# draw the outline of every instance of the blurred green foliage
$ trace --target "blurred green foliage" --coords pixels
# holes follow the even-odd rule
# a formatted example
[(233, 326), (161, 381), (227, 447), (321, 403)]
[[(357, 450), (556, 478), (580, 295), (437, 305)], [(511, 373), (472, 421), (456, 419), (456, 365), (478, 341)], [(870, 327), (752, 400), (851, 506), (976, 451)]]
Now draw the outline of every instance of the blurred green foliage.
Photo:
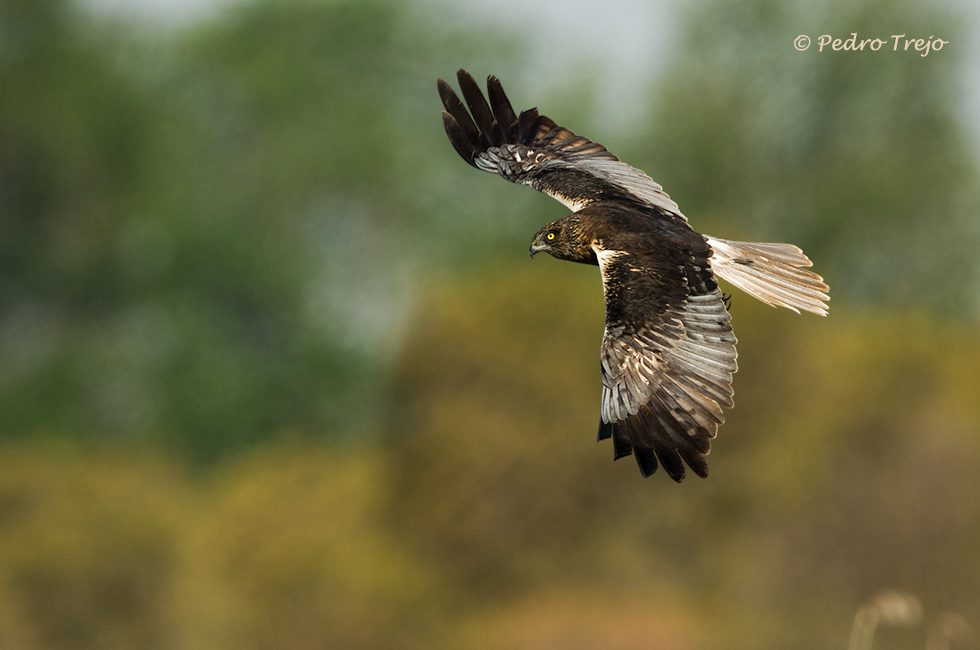
[[(684, 56), (655, 90), (651, 140), (642, 137), (630, 156), (653, 174), (698, 226), (723, 238), (793, 241), (818, 263), (833, 290), (834, 299), (887, 305), (924, 304), (948, 314), (975, 317), (979, 312), (976, 253), (980, 245), (980, 191), (974, 150), (957, 115), (964, 73), (958, 64), (969, 39), (962, 21), (939, 3), (881, 1), (800, 3), (754, 0), (742, 3), (706, 2), (690, 6)], [(853, 31), (859, 39), (881, 37), (889, 42), (878, 51), (818, 51), (817, 39), (822, 34), (848, 39)], [(894, 48), (893, 33), (922, 38), (937, 34), (957, 45), (926, 56)], [(809, 33), (813, 43), (807, 51), (799, 52), (791, 44), (799, 33)]]
[(825, 320), (800, 317), (736, 298), (733, 309), (742, 365), (735, 382), (737, 403), (713, 446), (711, 478), (674, 485), (658, 476), (643, 481), (630, 458), (611, 463), (612, 446), (593, 441), (600, 382), (594, 367), (594, 353), (603, 329), (595, 278), (553, 263), (554, 269), (498, 268), (499, 286), (478, 275), (438, 290), (399, 370), (392, 428), (396, 521), (418, 553), (430, 557), (482, 602), (505, 603), (523, 594), (581, 586), (696, 604), (711, 640), (702, 647), (845, 647), (849, 614), (861, 600), (883, 586), (898, 584), (918, 594), (931, 607), (977, 611), (980, 567), (974, 544), (980, 536), (980, 480), (975, 470), (980, 459), (980, 375), (974, 366), (980, 352), (972, 326), (949, 324), (928, 313), (840, 312)]
[(0, 305), (0, 437), (7, 439), (41, 434), (149, 440), (199, 459), (212, 459), (288, 429), (319, 437), (337, 437), (369, 421), (383, 372), (409, 307), (419, 259), (433, 251), (432, 228), (448, 241), (468, 227), (443, 228), (448, 216), (432, 208), (452, 187), (429, 194), (443, 169), (454, 169), (431, 109), (435, 70), (459, 48), (460, 36), (433, 34), (400, 2), (254, 3), (232, 10), (224, 21), (184, 34), (142, 39), (85, 20), (64, 0), (28, 3), (5, 0), (0, 5)]
[[(0, 441), (0, 648), (731, 648), (843, 648), (857, 605), (882, 587), (904, 587), (922, 598), (927, 611), (980, 612), (980, 478), (980, 347), (977, 342), (978, 173), (955, 109), (959, 63), (955, 46), (933, 54), (797, 52), (791, 44), (798, 33), (873, 36), (916, 31), (962, 42), (956, 13), (924, 3), (697, 3), (686, 14), (682, 49), (668, 77), (648, 87), (648, 119), (628, 138), (608, 142), (585, 77), (564, 83), (528, 66), (533, 32), (452, 24), (460, 16), (425, 2), (246, 2), (195, 28), (165, 35), (94, 19), (65, 0), (0, 0)], [(699, 230), (723, 237), (798, 242), (833, 287), (831, 316), (821, 319), (772, 310), (736, 293), (732, 309), (740, 354), (735, 403), (710, 456), (712, 477), (676, 486), (658, 475), (644, 482), (628, 458), (613, 464), (610, 444), (595, 444), (600, 384), (596, 355), (604, 322), (596, 268), (525, 258), (529, 234), (565, 211), (551, 200), (474, 171), (456, 157), (440, 128), (434, 80), (461, 68), (500, 75), (516, 107), (535, 106), (570, 128), (596, 138), (661, 182)], [(921, 630), (888, 636), (892, 648), (922, 647)]]

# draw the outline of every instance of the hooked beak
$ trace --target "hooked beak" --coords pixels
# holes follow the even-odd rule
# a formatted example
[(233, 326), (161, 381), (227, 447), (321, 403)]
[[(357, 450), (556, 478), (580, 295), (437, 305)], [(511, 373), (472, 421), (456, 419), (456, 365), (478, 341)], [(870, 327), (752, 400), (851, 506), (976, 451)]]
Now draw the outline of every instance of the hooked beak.
[(536, 253), (547, 250), (548, 246), (544, 244), (532, 243), (530, 250), (530, 256), (533, 258)]

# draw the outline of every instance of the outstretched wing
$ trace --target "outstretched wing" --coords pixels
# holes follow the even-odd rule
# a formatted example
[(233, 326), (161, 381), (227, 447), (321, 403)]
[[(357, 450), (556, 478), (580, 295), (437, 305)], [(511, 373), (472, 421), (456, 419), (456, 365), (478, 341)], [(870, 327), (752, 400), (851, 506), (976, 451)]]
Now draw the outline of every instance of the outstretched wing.
[(721, 407), (733, 407), (731, 380), (737, 368), (735, 342), (728, 313), (708, 262), (708, 248), (639, 253), (605, 249), (599, 241), (593, 244), (601, 268), (606, 304), (606, 325), (601, 352), (603, 389), (599, 439), (613, 438), (615, 459), (633, 453), (645, 477), (656, 471), (659, 462), (676, 482), (685, 477), (684, 461), (701, 478), (709, 473), (705, 457), (710, 452), (710, 442), (724, 418)]
[(496, 77), (490, 76), (487, 83), (489, 103), (472, 76), (460, 69), (457, 77), (468, 111), (448, 83), (440, 79), (437, 84), (445, 110), (442, 114), (445, 129), (454, 147), (463, 159), (478, 169), (497, 174), (513, 182), (528, 185), (555, 198), (574, 211), (600, 199), (627, 199), (647, 204), (672, 217), (687, 221), (676, 205), (655, 181), (641, 171), (622, 162), (603, 146), (560, 126), (533, 108), (516, 114)]

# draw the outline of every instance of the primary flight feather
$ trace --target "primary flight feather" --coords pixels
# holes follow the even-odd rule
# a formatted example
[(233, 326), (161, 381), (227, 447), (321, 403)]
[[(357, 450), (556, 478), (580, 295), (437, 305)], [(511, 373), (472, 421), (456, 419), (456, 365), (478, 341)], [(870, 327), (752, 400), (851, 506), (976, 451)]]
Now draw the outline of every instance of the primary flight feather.
[(659, 464), (678, 483), (685, 477), (685, 462), (698, 476), (707, 477), (706, 455), (724, 417), (722, 407), (733, 407), (732, 374), (737, 370), (735, 342), (727, 310), (715, 274), (767, 304), (826, 315), (827, 286), (818, 275), (806, 269), (812, 263), (797, 247), (787, 244), (733, 242), (695, 233), (678, 207), (654, 180), (643, 172), (624, 163), (599, 144), (576, 134), (533, 109), (515, 113), (497, 77), (488, 77), (486, 97), (472, 76), (462, 70), (456, 74), (465, 105), (446, 81), (438, 80), (444, 127), (457, 153), (472, 166), (544, 192), (564, 204), (572, 213), (539, 229), (531, 243), (531, 255), (545, 251), (556, 258), (600, 266), (607, 314), (600, 355), (603, 390), (598, 440), (612, 438), (615, 459), (633, 454), (644, 477), (655, 472)]

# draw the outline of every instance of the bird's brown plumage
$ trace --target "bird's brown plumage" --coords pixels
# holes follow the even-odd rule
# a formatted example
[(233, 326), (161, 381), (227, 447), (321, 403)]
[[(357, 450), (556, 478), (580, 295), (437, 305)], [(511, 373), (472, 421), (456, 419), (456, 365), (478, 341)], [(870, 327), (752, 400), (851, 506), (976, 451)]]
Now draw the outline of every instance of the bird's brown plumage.
[(615, 458), (633, 454), (644, 476), (652, 474), (660, 464), (676, 482), (685, 477), (685, 462), (698, 476), (707, 477), (706, 455), (724, 417), (722, 407), (733, 407), (731, 382), (736, 366), (735, 340), (726, 307), (715, 277), (716, 273), (765, 302), (825, 314), (826, 286), (818, 276), (804, 268), (811, 263), (796, 247), (784, 244), (748, 244), (707, 237), (693, 231), (677, 206), (648, 175), (620, 161), (603, 146), (581, 137), (532, 109), (516, 114), (495, 76), (488, 79), (488, 102), (471, 76), (461, 69), (457, 76), (466, 106), (446, 82), (439, 80), (444, 127), (456, 151), (472, 166), (549, 194), (575, 212), (540, 229), (532, 241), (531, 254), (546, 252), (557, 258), (600, 266), (606, 307), (606, 321), (600, 354), (603, 385), (599, 439), (612, 438)]

